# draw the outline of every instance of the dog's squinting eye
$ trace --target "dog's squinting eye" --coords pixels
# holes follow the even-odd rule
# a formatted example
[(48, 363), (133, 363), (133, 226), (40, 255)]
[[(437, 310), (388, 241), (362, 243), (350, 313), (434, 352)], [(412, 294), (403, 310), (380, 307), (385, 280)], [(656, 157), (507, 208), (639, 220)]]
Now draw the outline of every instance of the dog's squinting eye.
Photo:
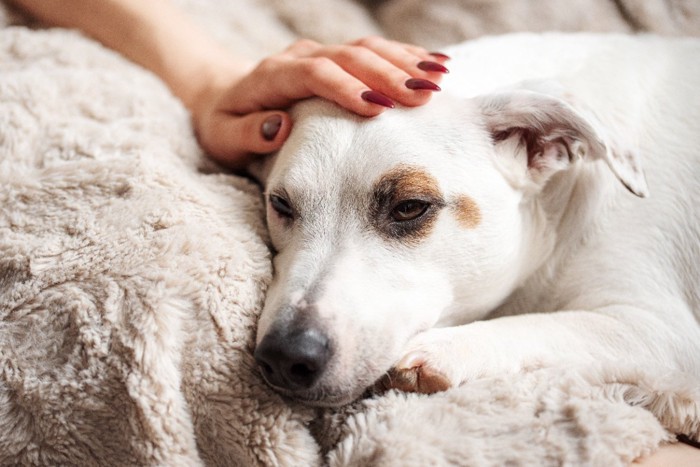
[(391, 212), (392, 219), (397, 222), (404, 222), (416, 219), (424, 215), (430, 206), (430, 203), (423, 201), (413, 199), (415, 200), (409, 200), (403, 201), (396, 205)]
[(291, 206), (288, 201), (281, 197), (277, 195), (272, 195), (272, 193), (269, 197), (270, 204), (275, 211), (281, 216), (289, 219), (293, 219), (293, 210)]

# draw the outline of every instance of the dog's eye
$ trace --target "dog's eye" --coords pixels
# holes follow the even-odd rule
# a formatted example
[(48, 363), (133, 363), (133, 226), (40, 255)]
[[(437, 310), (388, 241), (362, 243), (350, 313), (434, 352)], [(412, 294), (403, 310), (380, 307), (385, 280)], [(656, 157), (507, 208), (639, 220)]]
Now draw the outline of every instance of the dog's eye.
[(289, 219), (293, 219), (293, 210), (291, 206), (288, 201), (281, 197), (277, 195), (272, 195), (272, 193), (269, 197), (270, 204), (275, 211), (281, 216)]
[(394, 221), (401, 222), (410, 221), (418, 218), (425, 214), (431, 203), (419, 200), (407, 200), (401, 202), (392, 209), (391, 216)]

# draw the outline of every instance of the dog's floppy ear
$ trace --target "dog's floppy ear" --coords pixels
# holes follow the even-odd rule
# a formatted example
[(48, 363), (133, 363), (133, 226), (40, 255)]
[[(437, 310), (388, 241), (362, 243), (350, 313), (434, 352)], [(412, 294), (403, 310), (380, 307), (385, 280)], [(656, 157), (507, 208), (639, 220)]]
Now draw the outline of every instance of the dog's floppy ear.
[(247, 170), (248, 174), (252, 176), (257, 182), (264, 186), (266, 183), (272, 169), (277, 153), (276, 153), (265, 156), (261, 156), (257, 157), (248, 165)]
[(639, 197), (648, 196), (648, 190), (637, 152), (631, 149), (617, 147), (608, 140), (601, 128), (596, 128), (595, 120), (586, 118), (563, 100), (547, 95), (525, 90), (518, 90), (481, 96), (476, 98), (477, 104), (485, 120), (487, 129), (491, 134), (495, 145), (507, 142), (527, 151), (528, 173), (533, 180), (542, 185), (555, 173), (568, 167), (575, 158), (603, 159), (628, 190)]

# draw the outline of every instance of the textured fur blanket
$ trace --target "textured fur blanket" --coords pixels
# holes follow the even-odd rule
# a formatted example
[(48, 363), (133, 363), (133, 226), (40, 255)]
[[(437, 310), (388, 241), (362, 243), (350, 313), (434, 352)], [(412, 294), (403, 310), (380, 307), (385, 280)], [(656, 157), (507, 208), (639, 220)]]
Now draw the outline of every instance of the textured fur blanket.
[[(31, 28), (0, 4), (0, 465), (383, 465), (622, 465), (675, 439), (674, 432), (700, 437), (700, 383), (687, 375), (621, 366), (538, 370), (525, 374), (480, 381), (432, 396), (391, 393), (364, 400), (338, 411), (319, 411), (292, 405), (269, 390), (258, 375), (251, 353), (256, 322), (271, 273), (259, 188), (245, 179), (224, 173), (205, 159), (194, 138), (186, 111), (157, 78), (76, 32)], [(300, 3), (280, 0), (182, 1), (191, 14), (231, 47), (255, 57), (278, 50), (300, 34), (331, 42), (385, 30), (400, 38), (421, 41), (419, 36), (397, 33), (409, 20), (393, 23), (391, 18), (410, 18), (415, 34), (441, 30), (440, 43), (422, 41), (436, 47), (464, 37), (464, 30), (450, 26), (460, 14), (466, 26), (483, 12), (476, 1), (425, 2), (393, 0), (365, 6), (346, 0), (316, 0)], [(682, 25), (696, 20), (686, 8), (679, 24), (672, 32), (683, 32)], [(619, 20), (619, 29), (628, 28), (629, 12)]]

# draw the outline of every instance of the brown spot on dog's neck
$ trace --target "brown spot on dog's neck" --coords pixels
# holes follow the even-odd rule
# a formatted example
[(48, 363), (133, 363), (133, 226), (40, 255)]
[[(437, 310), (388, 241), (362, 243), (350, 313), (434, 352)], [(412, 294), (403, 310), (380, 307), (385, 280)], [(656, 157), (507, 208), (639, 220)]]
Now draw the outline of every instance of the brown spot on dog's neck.
[[(370, 210), (370, 221), (384, 238), (400, 240), (409, 244), (414, 244), (429, 236), (436, 221), (439, 211), (445, 204), (436, 180), (431, 175), (421, 168), (407, 165), (399, 165), (385, 174), (374, 184), (373, 195)], [(417, 219), (399, 223), (391, 218), (392, 211), (398, 204), (408, 200), (417, 200), (428, 203), (429, 207), (425, 213)]]
[(468, 196), (464, 195), (458, 198), (452, 206), (457, 219), (462, 226), (466, 228), (472, 229), (478, 226), (481, 221), (481, 212), (476, 202)]

